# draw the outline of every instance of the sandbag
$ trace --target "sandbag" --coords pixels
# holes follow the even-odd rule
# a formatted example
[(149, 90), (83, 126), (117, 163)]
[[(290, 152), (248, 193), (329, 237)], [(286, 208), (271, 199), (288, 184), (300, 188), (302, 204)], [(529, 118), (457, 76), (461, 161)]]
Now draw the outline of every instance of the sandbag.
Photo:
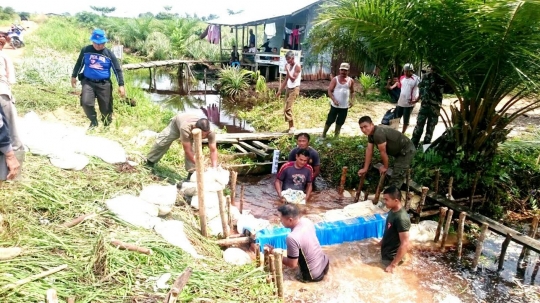
[(204, 258), (198, 254), (193, 246), (185, 234), (183, 224), (181, 221), (173, 220), (169, 220), (167, 221), (162, 221), (155, 225), (154, 230), (160, 235), (169, 243), (180, 248), (195, 258)]
[(105, 203), (108, 209), (120, 218), (125, 221), (136, 226), (148, 229), (152, 229), (155, 225), (161, 221), (161, 219), (157, 218), (159, 211), (157, 206), (149, 203), (133, 195), (123, 195), (107, 200)]
[[(205, 171), (203, 175), (204, 187), (205, 192), (216, 192), (224, 189), (229, 182), (230, 172), (220, 167), (216, 168), (211, 168)], [(196, 184), (197, 180), (196, 174), (193, 174), (190, 179), (190, 181)]]
[(147, 202), (158, 206), (159, 214), (161, 216), (168, 214), (172, 210), (172, 206), (175, 204), (177, 195), (177, 189), (175, 185), (170, 185), (150, 184), (152, 185), (145, 186), (140, 193), (139, 197)]
[(239, 248), (231, 247), (232, 248), (227, 248), (223, 253), (223, 257), (224, 259), (227, 263), (235, 265), (240, 266), (251, 263), (252, 262), (251, 258), (248, 253), (243, 250)]
[(147, 144), (147, 143), (150, 139), (154, 139), (157, 137), (158, 133), (150, 130), (145, 130), (141, 132), (137, 135), (138, 136), (133, 137), (129, 142), (137, 147), (141, 147)]
[(305, 199), (306, 195), (303, 191), (299, 190), (295, 190), (288, 188), (290, 189), (285, 190), (281, 192), (282, 197), (286, 200), (287, 203), (296, 204), (306, 204), (306, 203)]
[(55, 154), (53, 152), (49, 159), (52, 165), (61, 169), (74, 170), (78, 171), (84, 169), (88, 165), (89, 161), (88, 157), (80, 154), (75, 153)]

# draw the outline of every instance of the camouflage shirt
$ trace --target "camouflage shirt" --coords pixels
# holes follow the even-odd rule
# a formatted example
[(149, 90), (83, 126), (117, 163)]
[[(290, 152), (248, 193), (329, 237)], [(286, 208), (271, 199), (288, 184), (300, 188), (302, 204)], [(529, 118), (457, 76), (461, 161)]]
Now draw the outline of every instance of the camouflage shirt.
[(386, 151), (388, 155), (396, 157), (404, 154), (408, 151), (414, 148), (410, 139), (399, 131), (384, 125), (379, 125), (374, 127), (373, 134), (368, 136), (368, 142), (378, 146), (380, 144), (386, 143)]
[(443, 79), (435, 72), (432, 72), (425, 75), (419, 85), (420, 93), (420, 97), (422, 101), (422, 106), (427, 106), (431, 105), (440, 106), (443, 98), (442, 94), (442, 90), (445, 83)]

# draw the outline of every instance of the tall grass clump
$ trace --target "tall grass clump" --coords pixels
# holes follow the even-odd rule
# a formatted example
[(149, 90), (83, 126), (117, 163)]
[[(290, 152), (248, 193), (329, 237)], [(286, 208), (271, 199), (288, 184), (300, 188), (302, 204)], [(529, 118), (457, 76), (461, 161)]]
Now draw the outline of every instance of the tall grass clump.
[(374, 87), (376, 82), (376, 78), (374, 76), (367, 74), (364, 72), (360, 75), (359, 79), (362, 89), (362, 96), (364, 97), (366, 96), (369, 89)]
[[(76, 54), (76, 56), (83, 46), (90, 44), (89, 38), (91, 33), (91, 29), (83, 29), (75, 22), (71, 18), (53, 17), (45, 19), (45, 22), (41, 23), (34, 33), (25, 37), (26, 50), (35, 54), (40, 50), (55, 49), (53, 50), (59, 51)], [(48, 58), (54, 58), (56, 54), (53, 54), (45, 52), (42, 56), (48, 56)]]

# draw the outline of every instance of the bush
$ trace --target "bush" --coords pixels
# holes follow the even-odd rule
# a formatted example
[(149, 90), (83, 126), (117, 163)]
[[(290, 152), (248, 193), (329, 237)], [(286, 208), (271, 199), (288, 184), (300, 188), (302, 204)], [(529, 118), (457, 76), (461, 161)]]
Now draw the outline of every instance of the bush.
[(359, 81), (362, 87), (362, 95), (365, 97), (369, 89), (375, 86), (376, 80), (376, 78), (364, 72), (360, 76)]

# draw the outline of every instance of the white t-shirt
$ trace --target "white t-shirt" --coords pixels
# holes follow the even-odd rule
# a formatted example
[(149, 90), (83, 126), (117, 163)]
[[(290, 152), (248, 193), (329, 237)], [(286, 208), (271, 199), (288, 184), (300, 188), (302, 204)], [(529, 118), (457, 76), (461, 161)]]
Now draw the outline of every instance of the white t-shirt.
[(350, 87), (352, 84), (352, 78), (346, 76), (346, 80), (345, 84), (341, 84), (339, 81), (339, 76), (336, 76), (336, 85), (333, 92), (334, 98), (338, 101), (339, 105), (335, 105), (331, 98), (330, 100), (330, 104), (332, 107), (345, 109), (349, 108), (350, 91)]
[(417, 100), (419, 96), (419, 90), (418, 86), (420, 82), (420, 78), (416, 75), (414, 73), (410, 78), (404, 77), (401, 80), (401, 91), (400, 96), (398, 100), (398, 106), (405, 107), (412, 107), (415, 105), (408, 103), (412, 100)]

